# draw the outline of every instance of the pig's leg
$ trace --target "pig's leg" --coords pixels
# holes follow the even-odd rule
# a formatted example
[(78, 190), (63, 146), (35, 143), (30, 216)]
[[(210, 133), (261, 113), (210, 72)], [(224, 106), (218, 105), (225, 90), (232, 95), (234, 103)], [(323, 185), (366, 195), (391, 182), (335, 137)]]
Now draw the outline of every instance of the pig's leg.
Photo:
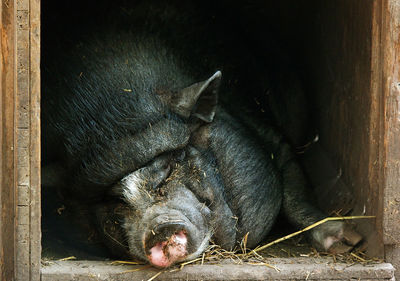
[[(271, 127), (261, 132), (263, 136), (267, 140), (275, 147), (272, 158), (276, 159), (276, 163), (282, 176), (283, 192), (283, 199), (282, 208), (284, 213), (290, 222), (295, 226), (299, 228), (304, 228), (326, 217), (324, 213), (311, 203), (312, 192), (308, 187), (308, 183), (302, 170), (289, 144), (284, 141), (282, 136), (276, 133)], [(344, 252), (353, 248), (336, 242), (346, 240), (344, 233), (345, 232), (344, 223), (339, 221), (329, 221), (309, 231), (308, 235), (313, 246), (322, 251)], [(359, 235), (357, 241), (353, 240), (346, 241), (353, 245), (361, 240)]]

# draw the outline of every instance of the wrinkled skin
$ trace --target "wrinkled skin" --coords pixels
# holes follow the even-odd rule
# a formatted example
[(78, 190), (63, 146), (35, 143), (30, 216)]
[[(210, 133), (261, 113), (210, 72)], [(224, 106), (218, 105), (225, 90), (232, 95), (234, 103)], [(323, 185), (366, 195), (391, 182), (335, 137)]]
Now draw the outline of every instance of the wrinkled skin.
[[(60, 64), (56, 54), (46, 59), (43, 75), (43, 137), (44, 163), (57, 163), (62, 171), (57, 183), (65, 200), (85, 208), (89, 218), (88, 225), (96, 229), (114, 256), (139, 258), (158, 267), (167, 267), (177, 262), (194, 258), (203, 252), (211, 240), (227, 249), (231, 249), (249, 232), (247, 245), (254, 248), (266, 237), (281, 210), (293, 225), (299, 228), (307, 226), (326, 216), (309, 202), (307, 184), (302, 171), (293, 154), (290, 146), (272, 126), (231, 104), (219, 104), (218, 97), (232, 96), (235, 90), (225, 84), (220, 71), (210, 74), (218, 68), (207, 60), (200, 64), (194, 52), (192, 62), (161, 34), (149, 27), (125, 30), (108, 27), (102, 33), (80, 38), (67, 47), (63, 54), (67, 59)], [(330, 222), (310, 232), (309, 238), (314, 246), (321, 250), (328, 250), (333, 243), (342, 239), (343, 225), (339, 222)]]

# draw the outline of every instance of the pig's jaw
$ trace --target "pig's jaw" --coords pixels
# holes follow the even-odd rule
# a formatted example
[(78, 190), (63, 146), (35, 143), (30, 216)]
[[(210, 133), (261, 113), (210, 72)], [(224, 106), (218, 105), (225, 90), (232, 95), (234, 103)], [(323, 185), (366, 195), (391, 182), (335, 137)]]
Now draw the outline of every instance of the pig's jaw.
[(187, 255), (187, 237), (183, 230), (169, 237), (169, 240), (158, 243), (150, 249), (150, 254), (148, 255), (148, 259), (153, 266), (159, 267), (163, 267), (161, 268), (167, 267), (179, 261), (184, 260)]

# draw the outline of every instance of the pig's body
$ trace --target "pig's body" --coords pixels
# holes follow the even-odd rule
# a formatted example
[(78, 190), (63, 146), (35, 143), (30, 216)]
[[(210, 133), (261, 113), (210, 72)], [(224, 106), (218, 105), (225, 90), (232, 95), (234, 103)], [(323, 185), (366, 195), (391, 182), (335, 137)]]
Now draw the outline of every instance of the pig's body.
[[(265, 124), (258, 126), (251, 116), (233, 106), (218, 106), (217, 99), (222, 76), (214, 62), (191, 65), (190, 56), (184, 55), (165, 38), (144, 29), (125, 31), (111, 28), (102, 33), (73, 42), (60, 58), (49, 56), (45, 63), (43, 85), (43, 148), (45, 161), (62, 163), (64, 173), (61, 187), (63, 195), (74, 204), (86, 206), (91, 225), (104, 237), (104, 241), (115, 255), (137, 257), (162, 268), (182, 260), (190, 259), (202, 253), (211, 239), (229, 250), (249, 232), (247, 246), (255, 247), (265, 238), (282, 207), (291, 222), (301, 228), (325, 216), (308, 203), (303, 175), (289, 147), (273, 129)], [(311, 237), (314, 245), (321, 249), (328, 249), (334, 241), (341, 238), (342, 228), (341, 223), (329, 223), (328, 227), (314, 231)], [(231, 87), (222, 87), (220, 95), (228, 95)], [(194, 63), (202, 60), (196, 57)], [(110, 221), (114, 230), (109, 227)]]

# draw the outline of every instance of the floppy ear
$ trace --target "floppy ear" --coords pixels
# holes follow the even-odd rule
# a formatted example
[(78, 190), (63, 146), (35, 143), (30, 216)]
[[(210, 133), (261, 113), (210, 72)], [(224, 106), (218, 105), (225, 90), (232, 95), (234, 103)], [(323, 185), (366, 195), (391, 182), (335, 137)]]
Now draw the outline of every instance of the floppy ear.
[(176, 95), (172, 98), (171, 103), (172, 110), (181, 116), (185, 118), (189, 118), (190, 116), (194, 116), (208, 123), (212, 122), (215, 114), (218, 98), (218, 90), (221, 79), (222, 72), (218, 71), (208, 79), (204, 81), (196, 83), (179, 91)]

